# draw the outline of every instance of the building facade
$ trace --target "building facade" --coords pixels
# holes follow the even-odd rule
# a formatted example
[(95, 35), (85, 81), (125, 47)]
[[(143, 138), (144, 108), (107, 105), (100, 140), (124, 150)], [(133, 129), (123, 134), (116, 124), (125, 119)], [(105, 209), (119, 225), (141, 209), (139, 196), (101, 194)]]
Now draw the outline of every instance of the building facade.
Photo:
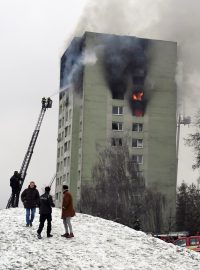
[(168, 200), (168, 215), (174, 215), (176, 194), (177, 163), (176, 152), (176, 113), (177, 95), (175, 79), (177, 56), (177, 46), (175, 42), (143, 39), (134, 37), (92, 33), (87, 31), (83, 37), (74, 39), (61, 58), (61, 69), (59, 106), (57, 168), (56, 193), (56, 204), (60, 207), (62, 194), (61, 188), (64, 183), (69, 185), (75, 201), (75, 206), (79, 202), (81, 194), (81, 185), (87, 181), (91, 181), (91, 172), (97, 160), (98, 150), (108, 144), (114, 146), (123, 144), (125, 136), (128, 143), (133, 162), (140, 164), (138, 174), (143, 175), (147, 186), (165, 194)]

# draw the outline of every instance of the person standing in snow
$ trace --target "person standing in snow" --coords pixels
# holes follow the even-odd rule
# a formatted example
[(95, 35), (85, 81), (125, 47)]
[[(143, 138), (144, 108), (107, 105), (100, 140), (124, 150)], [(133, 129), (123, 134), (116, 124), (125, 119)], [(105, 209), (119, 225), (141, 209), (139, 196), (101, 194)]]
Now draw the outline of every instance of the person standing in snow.
[(21, 195), (21, 199), (23, 203), (26, 210), (26, 227), (30, 226), (31, 227), (35, 216), (36, 208), (39, 204), (39, 193), (37, 189), (34, 181), (31, 181), (27, 189), (24, 190)]
[(21, 175), (17, 172), (19, 171), (15, 171), (13, 176), (10, 179), (10, 185), (12, 189), (11, 204), (12, 207), (18, 207), (19, 198), (21, 179)]
[(39, 227), (37, 231), (37, 235), (40, 240), (42, 238), (41, 233), (43, 229), (45, 221), (47, 220), (47, 237), (51, 237), (54, 236), (50, 234), (51, 232), (52, 211), (52, 207), (55, 207), (55, 205), (53, 202), (52, 196), (50, 194), (50, 190), (51, 190), (49, 186), (45, 187), (45, 192), (44, 194), (40, 196), (39, 208), (40, 218), (40, 222)]
[(63, 222), (65, 230), (65, 234), (61, 235), (63, 237), (69, 238), (74, 237), (73, 230), (72, 231), (71, 216), (72, 218), (75, 214), (75, 211), (73, 207), (73, 199), (71, 194), (68, 190), (68, 186), (67, 185), (63, 185), (63, 195), (62, 210), (62, 214), (61, 218), (63, 219)]

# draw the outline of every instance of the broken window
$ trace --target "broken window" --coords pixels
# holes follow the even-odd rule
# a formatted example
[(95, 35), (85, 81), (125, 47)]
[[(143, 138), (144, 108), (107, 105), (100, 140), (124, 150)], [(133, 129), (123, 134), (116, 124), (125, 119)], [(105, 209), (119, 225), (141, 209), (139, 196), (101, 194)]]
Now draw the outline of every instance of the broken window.
[(121, 106), (113, 106), (112, 109), (112, 114), (118, 115), (122, 115), (123, 113), (123, 107)]
[(134, 139), (136, 138), (132, 139), (132, 147), (138, 148), (142, 148), (143, 146), (143, 139)]
[(122, 122), (112, 122), (112, 130), (117, 130), (122, 131), (122, 126), (123, 128)]
[(143, 130), (143, 124), (141, 123), (133, 123), (132, 127), (132, 131), (138, 132), (142, 132)]
[(122, 146), (122, 138), (112, 138), (111, 141), (111, 145), (114, 146)]
[(143, 156), (141, 155), (132, 155), (132, 159), (133, 163), (142, 164), (143, 164)]

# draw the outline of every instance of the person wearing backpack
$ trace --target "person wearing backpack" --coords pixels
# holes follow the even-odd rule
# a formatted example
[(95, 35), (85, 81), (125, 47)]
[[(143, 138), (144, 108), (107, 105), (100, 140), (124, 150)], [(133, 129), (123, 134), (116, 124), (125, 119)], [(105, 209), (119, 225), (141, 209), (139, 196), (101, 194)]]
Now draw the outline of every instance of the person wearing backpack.
[(41, 236), (42, 229), (43, 231), (45, 221), (47, 220), (47, 237), (52, 237), (51, 233), (52, 225), (51, 227), (52, 215), (52, 207), (55, 207), (55, 205), (53, 202), (52, 196), (50, 194), (50, 190), (51, 190), (49, 186), (48, 186), (46, 187), (45, 188), (45, 192), (44, 194), (40, 196), (39, 206), (40, 222), (37, 232), (38, 239), (39, 239), (43, 238)]

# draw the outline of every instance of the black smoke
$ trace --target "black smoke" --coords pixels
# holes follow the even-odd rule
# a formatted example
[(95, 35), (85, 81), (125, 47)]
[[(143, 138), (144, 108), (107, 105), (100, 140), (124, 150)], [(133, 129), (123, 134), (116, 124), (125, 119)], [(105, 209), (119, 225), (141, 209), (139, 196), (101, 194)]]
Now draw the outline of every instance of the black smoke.
[[(109, 35), (104, 38), (104, 42), (105, 46), (104, 51), (104, 64), (105, 66), (104, 73), (107, 83), (112, 94), (112, 99), (120, 99), (127, 98), (129, 104), (133, 114), (138, 110), (142, 110), (145, 111), (146, 103), (144, 84), (146, 75), (146, 56), (147, 40), (134, 37)], [(144, 92), (142, 100), (138, 101), (133, 101), (133, 94), (140, 91)]]

